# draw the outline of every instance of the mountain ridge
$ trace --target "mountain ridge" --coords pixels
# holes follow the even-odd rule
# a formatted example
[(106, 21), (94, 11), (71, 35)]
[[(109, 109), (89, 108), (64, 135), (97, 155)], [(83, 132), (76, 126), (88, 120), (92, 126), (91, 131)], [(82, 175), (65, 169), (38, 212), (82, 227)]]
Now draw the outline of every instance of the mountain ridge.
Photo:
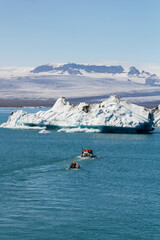
[(125, 68), (120, 65), (111, 65), (111, 66), (91, 64), (62, 63), (64, 64), (48, 64), (35, 67), (14, 68), (0, 67), (0, 79), (1, 99), (20, 99), (26, 101), (32, 100), (36, 101), (56, 99), (64, 95), (66, 98), (73, 99), (86, 98), (94, 101), (97, 99), (101, 99), (112, 94), (115, 94), (125, 98), (131, 102), (160, 102), (160, 79), (157, 75), (144, 70), (140, 70), (133, 66), (129, 68)]
[(124, 66), (118, 65), (112, 65), (108, 66), (104, 65), (95, 65), (70, 63), (66, 63), (58, 66), (55, 66), (51, 64), (41, 65), (36, 67), (30, 71), (31, 73), (38, 74), (42, 73), (59, 74), (78, 75), (84, 76), (89, 74), (95, 74), (95, 76), (98, 74), (113, 74), (111, 75), (120, 74), (125, 74), (129, 77), (136, 76), (141, 78), (145, 78), (145, 81), (147, 85), (155, 86), (160, 84), (160, 81), (156, 74), (152, 74), (149, 72), (143, 70), (140, 72), (136, 67), (132, 66), (126, 72), (123, 67)]
[(52, 71), (61, 71), (61, 73), (67, 72), (71, 74), (82, 74), (81, 70), (83, 70), (87, 72), (88, 73), (94, 72), (95, 73), (120, 73), (124, 72), (124, 68), (120, 65), (116, 66), (96, 65), (89, 65), (81, 64), (71, 63), (68, 63), (55, 67), (52, 65), (47, 64), (45, 65), (41, 65), (32, 70), (31, 71), (31, 72), (36, 73)]

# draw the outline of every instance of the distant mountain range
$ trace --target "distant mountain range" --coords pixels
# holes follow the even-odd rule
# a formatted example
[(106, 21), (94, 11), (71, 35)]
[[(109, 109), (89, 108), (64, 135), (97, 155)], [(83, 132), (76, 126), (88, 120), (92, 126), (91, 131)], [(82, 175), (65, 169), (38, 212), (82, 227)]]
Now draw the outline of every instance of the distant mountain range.
[(54, 102), (55, 99), (64, 96), (69, 99), (73, 99), (92, 101), (103, 99), (113, 94), (115, 94), (133, 102), (160, 102), (160, 78), (156, 75), (144, 70), (141, 71), (134, 66), (129, 68), (125, 68), (120, 65), (113, 65), (109, 66), (103, 65), (93, 65), (70, 63), (66, 63), (64, 64), (48, 64), (35, 67), (37, 68), (19, 67), (0, 67), (0, 88), (1, 92), (0, 97), (0, 105), (3, 99), (10, 100), (16, 99), (30, 100), (39, 100)]
[(94, 74), (121, 74), (125, 73), (128, 77), (132, 76), (136, 76), (141, 78), (145, 78), (146, 85), (155, 86), (160, 84), (160, 80), (157, 76), (156, 74), (152, 74), (144, 70), (141, 72), (135, 67), (134, 66), (130, 67), (128, 71), (126, 73), (124, 69), (121, 65), (115, 66), (110, 66), (100, 65), (102, 66), (96, 65), (90, 65), (71, 63), (66, 63), (68, 64), (63, 64), (59, 66), (49, 65), (41, 65), (37, 67), (30, 71), (32, 73), (44, 73), (48, 72), (54, 74), (59, 73), (57, 74), (79, 75)]
[[(90, 73), (101, 73), (108, 74), (106, 73), (114, 74), (118, 74), (123, 73), (125, 72), (123, 67), (121, 65), (115, 66), (110, 66), (100, 65), (102, 66), (96, 65), (88, 65), (71, 63), (67, 63), (59, 66), (49, 65), (41, 65), (37, 67), (30, 71), (33, 73), (51, 72), (54, 73), (58, 72), (62, 74), (66, 73), (74, 75), (78, 74), (82, 75), (85, 73), (83, 72)], [(140, 72), (136, 67), (133, 66), (129, 68), (128, 75), (137, 75), (145, 74), (149, 76), (153, 76), (155, 77), (156, 75), (151, 74), (148, 72), (144, 71)]]
[(34, 73), (45, 72), (51, 71), (55, 72), (60, 71), (61, 73), (62, 74), (68, 72), (66, 73), (73, 74), (79, 74), (83, 75), (82, 71), (84, 71), (88, 73), (110, 73), (114, 74), (118, 73), (122, 73), (124, 70), (122, 66), (109, 66), (101, 65), (103, 66), (91, 65), (87, 65), (71, 63), (66, 63), (68, 64), (64, 64), (57, 67), (55, 67), (52, 65), (43, 65), (36, 67), (34, 70), (30, 71)]

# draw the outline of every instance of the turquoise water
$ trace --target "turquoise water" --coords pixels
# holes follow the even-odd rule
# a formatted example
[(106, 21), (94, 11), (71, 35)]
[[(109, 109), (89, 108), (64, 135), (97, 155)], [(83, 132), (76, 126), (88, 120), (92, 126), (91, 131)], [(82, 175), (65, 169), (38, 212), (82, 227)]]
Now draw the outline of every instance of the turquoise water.
[[(110, 239), (108, 240), (149, 239), (160, 239), (160, 146), (160, 130), (158, 129), (152, 134), (146, 135), (86, 133), (70, 133), (51, 131), (46, 134), (41, 134), (36, 130), (26, 130), (0, 129), (0, 240), (7, 240), (27, 239), (31, 240), (52, 239), (89, 240), (94, 239), (99, 240)], [(97, 158), (83, 160), (77, 157), (80, 153), (82, 147), (88, 147), (92, 148)], [(0, 108), (0, 123), (6, 121), (10, 112), (14, 109)], [(81, 170), (68, 170), (67, 168), (72, 161), (78, 161), (81, 167)]]

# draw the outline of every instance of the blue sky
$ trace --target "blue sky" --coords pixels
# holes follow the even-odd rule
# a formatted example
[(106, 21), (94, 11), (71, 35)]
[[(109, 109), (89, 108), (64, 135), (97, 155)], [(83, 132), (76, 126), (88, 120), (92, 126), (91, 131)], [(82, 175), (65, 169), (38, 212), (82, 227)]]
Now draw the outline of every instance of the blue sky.
[(150, 63), (160, 64), (160, 1), (158, 0), (73, 0), (0, 0), (0, 66), (36, 66), (42, 64), (56, 62), (90, 62), (88, 63), (103, 62), (113, 60), (117, 61)]

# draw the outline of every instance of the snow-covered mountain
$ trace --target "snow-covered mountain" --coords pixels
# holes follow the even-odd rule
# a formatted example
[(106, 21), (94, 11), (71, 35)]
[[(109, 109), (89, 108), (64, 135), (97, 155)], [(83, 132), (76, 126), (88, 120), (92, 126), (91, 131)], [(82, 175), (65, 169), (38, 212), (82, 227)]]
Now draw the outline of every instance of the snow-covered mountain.
[(98, 76), (103, 76), (104, 73), (106, 75), (111, 74), (113, 75), (118, 74), (124, 74), (129, 77), (132, 76), (137, 76), (141, 78), (159, 78), (155, 75), (157, 74), (150, 74), (150, 73), (143, 70), (141, 73), (137, 68), (133, 66), (126, 70), (120, 65), (116, 66), (95, 65), (89, 65), (70, 63), (66, 63), (68, 64), (56, 65), (42, 65), (37, 67), (30, 71), (33, 73), (45, 73), (47, 72), (51, 74), (58, 74), (65, 75), (63, 74), (76, 75), (81, 75), (88, 76), (88, 74)]
[(104, 99), (112, 94), (116, 94), (128, 100), (127, 101), (139, 103), (146, 102), (153, 102), (160, 103), (160, 77), (145, 70), (140, 70), (133, 66), (129, 68), (126, 68), (120, 65), (113, 65), (109, 66), (103, 65), (93, 65), (70, 63), (65, 64), (52, 64), (42, 65), (35, 68), (18, 68), (0, 67), (0, 103), (5, 100), (25, 100), (23, 101), (32, 100), (40, 100), (53, 102), (58, 98), (64, 96), (69, 99), (73, 99), (80, 102), (82, 98), (90, 102)]

